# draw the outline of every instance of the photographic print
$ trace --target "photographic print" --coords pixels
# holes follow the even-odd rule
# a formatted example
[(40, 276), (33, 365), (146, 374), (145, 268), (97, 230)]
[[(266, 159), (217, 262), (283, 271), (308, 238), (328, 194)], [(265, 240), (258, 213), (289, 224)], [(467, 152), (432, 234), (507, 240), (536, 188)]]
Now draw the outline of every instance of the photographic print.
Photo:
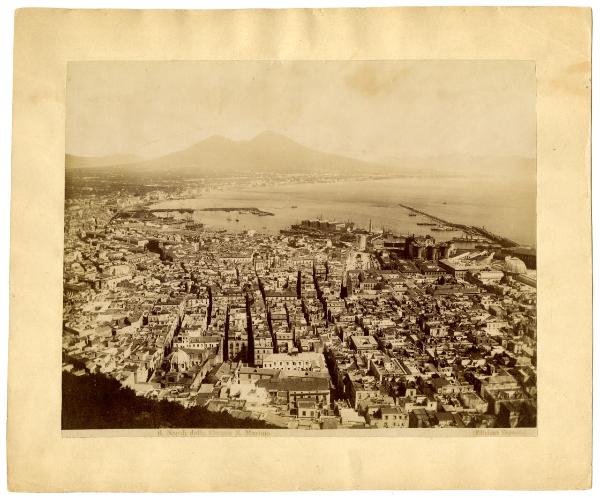
[(96, 429), (237, 429), (331, 433), (349, 428), (379, 434), (438, 429), (440, 433), (469, 434), (472, 430), (537, 428), (536, 164), (536, 67), (533, 61), (498, 60), (224, 61), (74, 61), (67, 66), (62, 357), (62, 431)]

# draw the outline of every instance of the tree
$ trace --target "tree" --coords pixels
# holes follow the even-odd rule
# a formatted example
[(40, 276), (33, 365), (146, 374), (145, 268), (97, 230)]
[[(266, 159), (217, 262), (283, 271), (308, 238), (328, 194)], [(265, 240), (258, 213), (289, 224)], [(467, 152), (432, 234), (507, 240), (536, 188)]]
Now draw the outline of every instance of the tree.
[(158, 428), (170, 427), (175, 428), (275, 428), (263, 421), (238, 419), (226, 413), (215, 413), (198, 406), (187, 408), (178, 403), (163, 400), (157, 401), (137, 396), (133, 390), (124, 387), (116, 380), (100, 374), (77, 376), (63, 371), (62, 408), (62, 429), (91, 429)]

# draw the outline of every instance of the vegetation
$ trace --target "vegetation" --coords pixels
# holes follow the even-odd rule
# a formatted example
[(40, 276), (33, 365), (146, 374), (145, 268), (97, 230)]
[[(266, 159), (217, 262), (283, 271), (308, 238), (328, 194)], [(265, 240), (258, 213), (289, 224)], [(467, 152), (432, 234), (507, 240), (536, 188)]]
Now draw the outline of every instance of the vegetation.
[(251, 428), (260, 429), (276, 428), (262, 421), (239, 419), (228, 414), (211, 412), (202, 407), (186, 408), (176, 402), (164, 401), (157, 401), (137, 396), (133, 390), (124, 387), (116, 380), (100, 374), (76, 376), (67, 372), (63, 372), (62, 389), (62, 429), (130, 429), (153, 428)]

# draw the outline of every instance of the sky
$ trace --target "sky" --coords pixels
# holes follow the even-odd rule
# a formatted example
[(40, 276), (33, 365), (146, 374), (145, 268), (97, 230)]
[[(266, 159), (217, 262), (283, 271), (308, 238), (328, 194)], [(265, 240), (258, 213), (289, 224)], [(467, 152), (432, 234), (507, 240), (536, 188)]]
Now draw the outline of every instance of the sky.
[(314, 149), (366, 160), (382, 161), (405, 157), (432, 157), (448, 155), (536, 157), (536, 89), (535, 64), (527, 61), (164, 61), (93, 61), (69, 63), (67, 77), (66, 152), (74, 155), (91, 156), (126, 154), (155, 157), (187, 147), (212, 135), (221, 135), (234, 140), (247, 140), (266, 130), (281, 134)]

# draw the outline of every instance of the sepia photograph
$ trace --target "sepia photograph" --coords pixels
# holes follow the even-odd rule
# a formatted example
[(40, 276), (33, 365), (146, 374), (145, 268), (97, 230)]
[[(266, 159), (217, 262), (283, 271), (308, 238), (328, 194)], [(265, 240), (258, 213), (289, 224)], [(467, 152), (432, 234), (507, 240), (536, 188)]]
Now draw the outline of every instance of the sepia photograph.
[(281, 61), (96, 61), (68, 62), (66, 104), (62, 369), (62, 429), (210, 429), (311, 430), (316, 435), (342, 429), (382, 432), (392, 429), (507, 429), (537, 427), (536, 186), (536, 67), (533, 61), (473, 60)]

